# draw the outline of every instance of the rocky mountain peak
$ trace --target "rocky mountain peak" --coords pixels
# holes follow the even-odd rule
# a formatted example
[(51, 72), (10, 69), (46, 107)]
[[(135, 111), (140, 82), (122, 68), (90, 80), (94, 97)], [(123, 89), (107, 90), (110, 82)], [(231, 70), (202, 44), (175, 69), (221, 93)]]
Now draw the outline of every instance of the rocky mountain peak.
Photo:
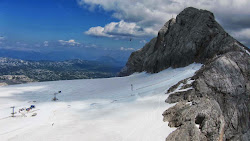
[(139, 72), (146, 71), (150, 73), (155, 73), (165, 69), (169, 67), (177, 68), (178, 67), (183, 67), (195, 62), (200, 63), (205, 63), (208, 59), (212, 58), (217, 55), (225, 53), (231, 51), (239, 51), (246, 52), (247, 48), (232, 37), (217, 23), (214, 17), (213, 13), (206, 10), (200, 10), (192, 7), (188, 7), (181, 12), (175, 19), (171, 19), (167, 22), (164, 25), (158, 32), (158, 36), (145, 45), (142, 49), (132, 53), (126, 65), (122, 70), (119, 75), (124, 76), (129, 75), (135, 72)]
[[(181, 25), (189, 24), (190, 23), (196, 20), (201, 16), (204, 18), (202, 19), (210, 20), (214, 21), (214, 17), (213, 13), (209, 12), (211, 11), (197, 9), (192, 7), (187, 7), (189, 8), (186, 8), (180, 13), (179, 14), (176, 19), (177, 19), (177, 23)], [(206, 22), (205, 20), (204, 22)]]
[(167, 32), (172, 25), (176, 23), (176, 20), (173, 18), (171, 19), (167, 22), (165, 23), (163, 27), (159, 30), (158, 34), (158, 38), (161, 38), (161, 40), (164, 40), (164, 37)]
[(177, 103), (176, 105), (168, 109), (163, 113), (164, 121), (168, 121), (170, 127), (178, 128), (166, 138), (166, 141), (211, 141), (215, 140), (224, 141), (224, 140), (231, 141), (250, 141), (250, 80), (250, 60), (249, 49), (228, 34), (216, 21), (213, 13), (205, 10), (201, 10), (190, 7), (185, 9), (174, 19), (169, 20), (160, 30), (157, 37), (154, 38), (141, 49), (132, 53), (126, 65), (119, 74), (123, 76), (129, 75), (135, 72), (139, 72), (146, 71), (150, 73), (156, 73), (167, 68), (171, 67), (175, 68), (179, 67), (183, 67), (195, 62), (204, 64), (201, 69), (197, 71), (193, 77), (182, 80), (168, 90), (169, 96), (166, 101), (168, 103)]

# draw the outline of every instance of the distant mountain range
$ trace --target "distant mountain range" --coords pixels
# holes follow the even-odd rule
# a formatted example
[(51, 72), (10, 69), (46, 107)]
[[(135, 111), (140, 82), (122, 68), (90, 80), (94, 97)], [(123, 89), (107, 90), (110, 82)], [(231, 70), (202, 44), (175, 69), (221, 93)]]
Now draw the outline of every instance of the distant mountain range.
[(89, 61), (77, 59), (64, 61), (27, 61), (18, 59), (8, 58), (0, 58), (0, 82), (3, 85), (16, 84), (29, 82), (40, 81), (50, 81), (61, 80), (80, 79), (103, 78), (113, 77), (116, 76), (116, 73), (119, 72), (122, 66), (114, 59), (110, 57), (103, 57), (95, 61)]
[(107, 57), (115, 59), (117, 63), (119, 63), (124, 66), (128, 58), (132, 51), (111, 50), (98, 49), (92, 48), (67, 48), (55, 49), (39, 48), (24, 49), (20, 48), (19, 49), (15, 48), (11, 48), (7, 49), (0, 46), (0, 57), (14, 58), (18, 59), (27, 60), (38, 61), (43, 60), (60, 61), (77, 59), (86, 60), (98, 60), (103, 57), (107, 58)]

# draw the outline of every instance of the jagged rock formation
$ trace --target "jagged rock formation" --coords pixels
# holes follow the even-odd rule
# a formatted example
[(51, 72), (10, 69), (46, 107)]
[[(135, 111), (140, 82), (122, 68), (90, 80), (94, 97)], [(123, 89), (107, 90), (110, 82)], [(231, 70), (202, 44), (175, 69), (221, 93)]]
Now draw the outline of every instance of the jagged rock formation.
[(177, 16), (176, 20), (172, 19), (167, 22), (159, 32), (157, 37), (153, 39), (140, 50), (132, 53), (126, 65), (120, 73), (120, 76), (125, 76), (137, 72), (146, 71), (150, 73), (156, 73), (169, 67), (183, 67), (192, 63), (196, 62), (204, 64), (200, 70), (191, 78), (186, 79), (171, 87), (168, 91), (169, 96), (166, 102), (171, 103), (177, 103), (176, 105), (168, 109), (163, 113), (164, 121), (168, 121), (170, 127), (177, 127), (177, 129), (166, 138), (166, 141), (235, 141), (243, 140), (244, 141), (250, 141), (250, 60), (249, 49), (227, 34), (222, 27), (216, 22), (212, 13), (205, 10), (200, 10), (190, 7), (184, 10)]
[(164, 117), (164, 121), (169, 121), (169, 126), (172, 127), (176, 127), (179, 129), (177, 129), (167, 137), (166, 141), (203, 141), (210, 140), (217, 141), (221, 139), (221, 134), (223, 134), (224, 128), (224, 123), (225, 125), (224, 119), (222, 115), (222, 112), (217, 102), (214, 100), (204, 98), (199, 100), (195, 101), (191, 104), (188, 103), (184, 101), (182, 102), (177, 103), (174, 107), (172, 107), (163, 113)]
[(152, 39), (150, 42), (145, 45), (142, 49), (132, 53), (126, 65), (122, 70), (118, 76), (124, 76), (129, 75), (135, 72), (139, 72), (146, 71), (151, 73), (155, 73), (170, 67), (176, 68), (177, 67), (183, 67), (188, 65), (194, 62), (203, 63), (210, 58), (216, 55), (222, 54), (231, 51), (244, 50), (245, 46), (240, 43), (229, 35), (215, 20), (213, 13), (205, 10), (200, 10), (190, 7), (184, 10), (174, 19), (169, 20), (162, 28), (159, 32), (157, 37)]
[[(180, 136), (179, 134), (191, 133), (190, 135), (197, 138), (195, 140), (201, 140), (200, 137), (205, 137), (205, 140), (228, 140), (232, 141), (241, 140), (246, 141), (250, 140), (250, 67), (250, 56), (246, 53), (237, 51), (233, 51), (215, 57), (209, 61), (190, 79), (195, 81), (190, 85), (186, 86), (185, 81), (181, 82), (169, 89), (170, 95), (166, 101), (166, 102), (171, 103), (179, 102), (177, 105), (165, 111), (163, 114), (165, 121), (169, 121), (170, 126), (178, 127), (179, 128), (167, 138), (167, 141), (179, 140)], [(181, 89), (188, 87), (194, 88), (186, 91), (174, 92), (182, 82), (183, 85)], [(192, 140), (190, 136), (186, 136), (181, 138), (186, 140)], [(199, 124), (199, 130), (194, 126), (195, 124)], [(185, 104), (192, 101), (192, 105)], [(196, 133), (201, 136), (196, 137)], [(194, 128), (186, 128), (191, 126)]]

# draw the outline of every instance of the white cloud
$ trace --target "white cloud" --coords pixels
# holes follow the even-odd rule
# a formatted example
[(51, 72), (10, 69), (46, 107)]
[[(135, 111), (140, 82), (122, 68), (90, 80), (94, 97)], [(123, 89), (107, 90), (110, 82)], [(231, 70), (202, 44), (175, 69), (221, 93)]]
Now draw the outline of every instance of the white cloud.
[(249, 46), (250, 44), (250, 28), (245, 28), (247, 29), (242, 29), (238, 31), (235, 31), (231, 32), (232, 36), (244, 44)]
[(0, 44), (3, 44), (3, 42), (5, 39), (5, 37), (1, 36), (0, 37)]
[(48, 41), (44, 41), (44, 46), (46, 46), (46, 48), (49, 44), (49, 42)]
[(155, 23), (159, 23), (159, 21), (162, 23), (171, 18), (172, 14), (175, 14), (180, 11), (181, 8), (176, 6), (175, 2), (170, 3), (168, 0), (131, 0), (100, 0), (79, 0), (79, 4), (84, 6), (88, 5), (92, 7), (93, 10), (93, 7), (100, 7), (104, 9), (106, 11), (112, 11), (113, 15), (112, 16), (118, 19), (128, 21), (135, 22), (139, 24), (140, 25), (149, 25), (154, 26)]
[(1, 36), (0, 37), (0, 41), (6, 40), (5, 39), (5, 37)]
[(170, 18), (172, 14), (177, 14), (186, 7), (192, 6), (194, 7), (211, 10), (213, 11), (227, 13), (234, 13), (236, 12), (242, 14), (249, 14), (250, 12), (249, 5), (250, 7), (250, 0), (125, 0), (78, 0), (79, 5), (88, 6), (92, 9), (96, 8), (100, 8), (100, 7), (106, 11), (113, 11), (113, 17), (126, 20), (135, 21), (147, 22), (155, 20), (159, 21), (163, 19), (164, 21), (165, 16), (170, 16), (168, 19)]
[(136, 23), (132, 22), (128, 23), (122, 20), (119, 22), (112, 22), (108, 24), (103, 27), (101, 27), (99, 26), (90, 28), (89, 30), (85, 32), (85, 34), (95, 36), (112, 37), (123, 37), (140, 36), (146, 36), (150, 35), (155, 34), (153, 30), (146, 28), (144, 29), (137, 25)]
[(140, 43), (144, 44), (148, 42), (146, 40), (142, 40), (141, 39)]
[(77, 46), (81, 44), (77, 42), (73, 39), (68, 40), (70, 41), (58, 40), (58, 42), (62, 45), (64, 45)]
[(132, 48), (128, 48), (122, 47), (119, 49), (122, 51), (134, 51), (136, 49)]
[(98, 48), (98, 46), (94, 44), (88, 44), (90, 45), (86, 45), (83, 47), (90, 48)]
[(95, 27), (92, 27), (87, 31), (84, 33), (88, 35), (99, 36), (108, 37), (112, 37), (112, 36), (107, 34), (104, 32), (104, 28), (99, 26)]
[[(206, 9), (214, 12), (216, 17), (220, 17), (219, 22), (224, 20), (224, 24), (226, 24), (225, 18), (233, 20), (238, 17), (237, 15), (245, 16), (242, 18), (249, 18), (250, 14), (250, 0), (78, 0), (79, 5), (83, 6), (84, 8), (88, 8), (92, 10), (100, 8), (106, 11), (112, 12), (112, 16), (122, 21), (117, 23), (125, 22), (123, 23), (133, 23), (137, 27), (143, 29), (145, 33), (151, 33), (151, 35), (155, 35), (158, 31), (164, 24), (167, 21), (171, 18), (174, 17), (185, 8), (191, 6), (202, 9)], [(86, 33), (92, 35), (110, 37), (118, 36), (114, 34), (110, 34), (105, 31), (107, 25), (111, 26), (113, 23), (108, 24), (104, 27), (94, 27), (89, 29)], [(131, 32), (131, 28), (128, 31), (121, 27), (115, 29), (121, 29), (113, 33), (125, 34), (130, 33), (134, 35), (135, 36), (142, 36), (136, 32), (137, 28), (133, 28), (135, 31)]]
[(250, 28), (245, 28), (247, 29), (243, 29), (239, 31), (236, 31), (232, 32), (232, 36), (236, 37), (234, 38), (243, 39), (249, 39), (250, 41)]
[(34, 44), (35, 47), (41, 47), (41, 45), (37, 43), (38, 44)]
[(16, 42), (16, 46), (17, 45), (20, 47), (24, 47), (28, 46), (28, 44), (20, 42)]

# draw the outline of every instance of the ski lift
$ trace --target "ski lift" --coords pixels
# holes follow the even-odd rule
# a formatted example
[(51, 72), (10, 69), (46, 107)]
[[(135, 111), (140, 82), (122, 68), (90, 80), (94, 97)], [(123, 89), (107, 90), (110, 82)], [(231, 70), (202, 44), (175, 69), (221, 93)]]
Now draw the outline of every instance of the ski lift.
[(12, 116), (10, 117), (15, 117), (16, 112), (14, 112), (14, 110), (15, 106), (11, 106), (13, 107), (9, 107), (13, 109), (12, 113), (11, 114)]
[(61, 93), (61, 91), (57, 91), (59, 92), (54, 93), (54, 98), (51, 100), (56, 101), (58, 100), (56, 97), (57, 94)]

